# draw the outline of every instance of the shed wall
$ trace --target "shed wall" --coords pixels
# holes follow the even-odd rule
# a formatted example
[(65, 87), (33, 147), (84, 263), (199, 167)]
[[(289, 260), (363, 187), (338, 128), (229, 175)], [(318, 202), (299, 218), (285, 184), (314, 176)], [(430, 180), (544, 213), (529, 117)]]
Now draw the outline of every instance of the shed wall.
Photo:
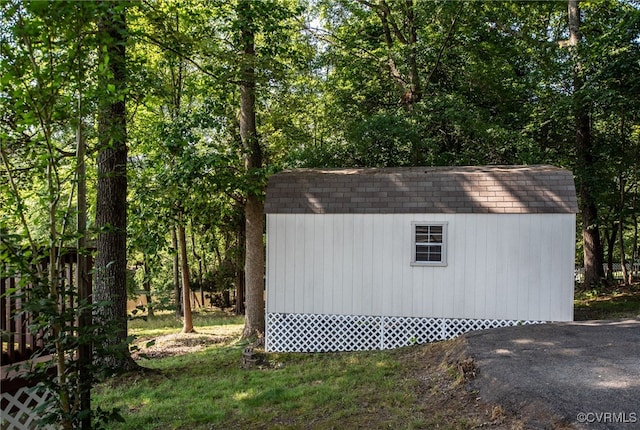
[[(575, 214), (267, 214), (267, 313), (285, 313), (486, 319), (546, 321), (566, 321), (573, 319), (573, 283)], [(431, 222), (448, 222), (447, 267), (411, 266), (412, 240), (412, 222)]]

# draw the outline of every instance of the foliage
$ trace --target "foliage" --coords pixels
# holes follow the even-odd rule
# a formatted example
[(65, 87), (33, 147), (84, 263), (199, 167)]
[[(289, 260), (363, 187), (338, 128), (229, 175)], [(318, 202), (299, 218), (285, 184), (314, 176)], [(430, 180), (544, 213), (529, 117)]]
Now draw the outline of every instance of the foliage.
[[(97, 94), (89, 72), (99, 69), (95, 56), (94, 15), (98, 10), (93, 3), (2, 2), (0, 55), (2, 119), (0, 123), (0, 147), (2, 179), (0, 183), (0, 198), (4, 208), (0, 215), (0, 276), (20, 277), (20, 286), (7, 294), (22, 302), (19, 312), (30, 315), (28, 331), (41, 340), (42, 346), (32, 358), (51, 357), (39, 363), (27, 374), (40, 381), (50, 395), (48, 402), (40, 407), (42, 425), (54, 423), (64, 428), (74, 428), (91, 422), (93, 413), (87, 404), (91, 384), (100, 372), (91, 366), (91, 345), (112, 336), (109, 322), (100, 326), (76, 323), (107, 304), (89, 303), (65, 270), (68, 251), (84, 233), (78, 230), (75, 221), (79, 207), (76, 197), (78, 184), (87, 181), (81, 167), (88, 159), (79, 155), (76, 137), (93, 119), (86, 107), (91, 106)], [(78, 256), (88, 256), (88, 249), (77, 249)], [(94, 357), (106, 353), (96, 347)], [(86, 360), (82, 352), (87, 346), (89, 350)], [(114, 414), (101, 415), (103, 419)]]

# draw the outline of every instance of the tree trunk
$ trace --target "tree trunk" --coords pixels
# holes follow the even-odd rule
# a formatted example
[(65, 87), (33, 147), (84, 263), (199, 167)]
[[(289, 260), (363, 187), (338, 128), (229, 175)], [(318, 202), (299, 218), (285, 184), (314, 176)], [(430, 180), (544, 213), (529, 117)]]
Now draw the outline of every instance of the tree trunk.
[(184, 312), (183, 327), (182, 333), (193, 333), (194, 331), (192, 319), (191, 302), (190, 273), (188, 264), (185, 229), (182, 212), (180, 213), (178, 227), (178, 242), (180, 253), (180, 258), (182, 278), (183, 314)]
[(173, 274), (174, 294), (174, 298), (176, 309), (175, 313), (176, 317), (180, 318), (183, 316), (181, 303), (182, 301), (181, 295), (180, 276), (180, 267), (179, 258), (178, 241), (175, 228), (172, 228), (172, 236), (173, 258)]
[[(96, 226), (98, 233), (96, 242), (97, 252), (95, 263), (94, 301), (108, 303), (95, 310), (96, 322), (110, 330), (104, 343), (104, 350), (98, 354), (98, 364), (116, 371), (127, 371), (138, 367), (130, 356), (127, 335), (127, 269), (126, 265), (127, 181), (126, 111), (124, 98), (126, 81), (125, 47), (127, 43), (125, 13), (125, 8), (117, 3), (105, 2), (105, 11), (100, 17), (98, 27), (101, 46), (100, 53), (102, 62), (107, 64), (106, 71), (100, 76), (101, 86), (105, 91), (100, 101), (98, 127)], [(114, 88), (115, 91), (106, 92), (106, 88)]]
[(238, 258), (239, 259), (236, 264), (236, 302), (235, 311), (236, 315), (244, 315), (245, 309), (244, 305), (245, 301), (245, 280), (243, 267), (240, 265), (245, 261), (244, 248), (240, 245), (246, 243), (245, 236), (246, 224), (242, 216), (242, 222), (238, 224), (236, 242), (238, 247), (241, 249), (242, 253)]
[(607, 265), (606, 276), (607, 280), (613, 281), (613, 258), (616, 235), (617, 230), (618, 230), (616, 222), (613, 222), (610, 234), (605, 228), (605, 238), (607, 241), (607, 254), (606, 267)]
[(619, 247), (621, 262), (621, 267), (624, 285), (627, 286), (629, 285), (629, 274), (627, 270), (626, 264), (626, 260), (624, 242), (624, 217), (625, 197), (624, 184), (625, 184), (623, 175), (619, 175), (620, 195), (620, 201), (619, 222), (618, 220), (619, 228), (618, 230), (619, 234)]
[(148, 256), (144, 255), (144, 273), (143, 288), (145, 292), (146, 298), (148, 317), (154, 317), (154, 311), (152, 302), (151, 289), (150, 268), (147, 261), (147, 257)]
[(409, 52), (407, 57), (407, 61), (409, 68), (411, 100), (410, 101), (410, 108), (412, 109), (413, 105), (422, 100), (422, 88), (420, 80), (419, 69), (417, 58), (418, 55), (417, 50), (418, 49), (417, 42), (417, 27), (413, 0), (406, 0), (408, 35), (408, 46)]
[[(204, 306), (204, 300), (203, 277), (203, 261), (201, 255), (197, 254), (196, 247), (195, 235), (193, 227), (193, 223), (191, 223), (191, 236), (190, 234), (191, 239), (192, 251), (193, 256), (198, 263), (197, 281), (198, 281), (200, 293), (200, 300), (198, 304), (199, 308)], [(194, 291), (194, 295), (197, 301), (197, 296)]]
[[(200, 253), (201, 259), (200, 264), (201, 262), (200, 272), (201, 270), (201, 298), (203, 306), (205, 306), (205, 296), (204, 289), (205, 275), (206, 277), (205, 272), (207, 269), (207, 263), (205, 246), (203, 242), (201, 240), (201, 249)], [(211, 294), (213, 291), (213, 289), (211, 289)]]
[(594, 160), (591, 135), (590, 110), (587, 99), (581, 94), (584, 89), (584, 81), (582, 65), (577, 48), (582, 38), (580, 27), (580, 11), (578, 5), (578, 0), (568, 0), (568, 10), (570, 37), (568, 45), (574, 57), (574, 95), (573, 106), (575, 125), (575, 135), (576, 151), (578, 162), (580, 209), (582, 217), (582, 228), (585, 276), (584, 283), (589, 286), (600, 284), (604, 278), (603, 257), (603, 251), (599, 229), (597, 208), (594, 189), (593, 185), (597, 178)]
[(638, 232), (638, 226), (637, 219), (634, 214), (634, 226), (633, 249), (633, 256), (631, 265), (632, 265), (631, 275), (630, 283), (632, 283), (637, 275), (637, 264), (638, 264), (637, 260), (638, 254), (637, 256)]
[(264, 223), (263, 205), (258, 196), (250, 195), (247, 199), (245, 210), (247, 220), (245, 273), (246, 291), (245, 304), (246, 302), (245, 323), (243, 337), (251, 337), (263, 335), (265, 331), (264, 273), (264, 258), (265, 260), (263, 239)]
[[(422, 88), (420, 80), (419, 67), (417, 61), (417, 31), (415, 11), (413, 0), (405, 0), (405, 8), (402, 26), (398, 26), (392, 14), (391, 8), (385, 0), (381, 0), (380, 3), (373, 7), (381, 21), (382, 27), (382, 31), (388, 51), (388, 57), (387, 64), (391, 74), (402, 93), (400, 99), (400, 104), (409, 111), (413, 110), (413, 105), (422, 99)], [(393, 35), (403, 45), (407, 53), (405, 58), (409, 71), (408, 76), (404, 76), (398, 68), (393, 56), (394, 48)], [(359, 0), (363, 3), (371, 6), (372, 4), (363, 0)]]
[[(632, 266), (630, 283), (633, 282), (633, 278), (636, 273), (636, 267), (638, 256), (638, 221), (636, 213), (636, 205), (634, 204), (632, 219), (633, 219), (633, 230), (634, 228), (633, 243), (631, 265)], [(637, 186), (636, 188), (636, 196), (637, 194)]]
[[(248, 191), (245, 206), (246, 239), (245, 266), (246, 301), (245, 326), (243, 332), (243, 338), (259, 336), (265, 332), (264, 273), (265, 266), (263, 237), (264, 227), (264, 212), (260, 191)], [(262, 167), (262, 151), (258, 139), (256, 126), (255, 103), (255, 41), (253, 21), (251, 6), (251, 0), (240, 0), (238, 7), (238, 17), (240, 24), (242, 51), (240, 93), (241, 97), (240, 116), (240, 136), (246, 153), (245, 166), (249, 175)]]
[[(80, 313), (78, 320), (78, 328), (81, 335), (85, 334), (86, 330), (90, 328), (92, 324), (91, 308), (87, 305), (91, 304), (91, 286), (89, 274), (89, 257), (87, 253), (87, 198), (86, 175), (86, 148), (82, 116), (82, 95), (79, 91), (78, 100), (78, 122), (76, 131), (77, 187), (77, 229), (78, 237), (76, 246), (77, 250), (76, 284), (78, 289), (78, 299), (83, 308)], [(93, 379), (91, 367), (93, 348), (91, 340), (86, 340), (79, 342), (78, 353), (79, 371), (80, 409), (84, 411), (91, 411), (91, 384)], [(80, 427), (84, 430), (90, 430), (92, 426), (91, 416), (88, 415), (81, 420)], [(79, 74), (79, 80), (82, 75), (81, 68)]]

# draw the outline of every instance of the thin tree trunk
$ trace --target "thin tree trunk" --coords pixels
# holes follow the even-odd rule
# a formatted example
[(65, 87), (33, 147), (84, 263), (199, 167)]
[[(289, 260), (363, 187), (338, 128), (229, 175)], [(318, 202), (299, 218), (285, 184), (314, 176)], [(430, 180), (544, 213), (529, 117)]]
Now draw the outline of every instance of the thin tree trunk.
[(638, 246), (638, 221), (637, 217), (635, 213), (635, 206), (634, 209), (633, 217), (634, 231), (633, 241), (632, 262), (632, 266), (631, 277), (630, 282), (633, 282), (633, 277), (636, 272), (636, 267), (638, 256), (637, 252)]
[(633, 204), (632, 211), (633, 231), (634, 231), (632, 249), (631, 268), (632, 266), (630, 283), (633, 283), (633, 278), (636, 273), (636, 266), (638, 258), (638, 220), (636, 212), (637, 208), (638, 185), (636, 183), (635, 187), (635, 191), (633, 195)]
[[(236, 315), (243, 315), (245, 311), (245, 271), (238, 269), (236, 273), (236, 304), (235, 311)], [(245, 243), (245, 233), (246, 225), (247, 224), (243, 223), (238, 226), (237, 237), (237, 243), (240, 248), (241, 244)], [(240, 262), (245, 260), (244, 253), (240, 257)]]
[(150, 268), (147, 261), (147, 256), (143, 254), (144, 262), (144, 273), (143, 288), (145, 292), (147, 307), (148, 316), (153, 318), (154, 314), (154, 307), (152, 302), (151, 289)]
[(626, 260), (624, 242), (624, 218), (625, 196), (624, 185), (625, 183), (623, 175), (619, 175), (620, 195), (620, 201), (619, 222), (618, 220), (619, 227), (618, 232), (619, 230), (619, 247), (621, 262), (621, 267), (623, 279), (625, 286), (629, 286), (629, 276), (626, 265)]
[[(203, 274), (205, 273), (207, 269), (207, 265), (206, 252), (204, 243), (201, 242), (201, 265), (201, 271)], [(205, 296), (203, 287), (201, 287), (202, 297), (201, 297), (203, 305), (204, 307), (205, 301)], [(200, 282), (204, 283), (205, 279), (204, 278), (205, 274)], [(213, 292), (212, 290), (211, 293)]]
[(197, 275), (200, 293), (200, 300), (198, 304), (199, 307), (202, 307), (204, 303), (203, 277), (203, 263), (201, 255), (197, 254), (196, 247), (195, 235), (193, 227), (193, 223), (191, 223), (191, 236), (190, 234), (191, 239), (192, 251), (193, 256), (198, 263), (198, 270)]
[(409, 107), (412, 109), (414, 104), (418, 103), (422, 98), (422, 86), (420, 81), (419, 68), (417, 61), (417, 28), (415, 18), (416, 20), (413, 0), (406, 0), (408, 35), (408, 46), (409, 52), (407, 57), (407, 61), (409, 68), (411, 98)]
[(613, 281), (613, 258), (616, 236), (618, 230), (617, 223), (614, 221), (611, 226), (610, 234), (605, 228), (605, 238), (607, 241), (607, 259), (606, 264), (607, 268), (606, 273), (607, 280)]
[(180, 252), (180, 258), (182, 278), (183, 305), (184, 315), (182, 333), (193, 333), (194, 331), (192, 319), (191, 302), (191, 298), (190, 277), (187, 254), (186, 239), (185, 228), (183, 220), (183, 214), (180, 212), (180, 219), (178, 225), (178, 244)]
[(243, 315), (245, 310), (244, 301), (245, 303), (245, 279), (243, 270), (238, 270), (236, 274), (236, 302), (235, 311), (236, 315)]
[[(244, 272), (245, 250), (246, 241), (245, 238), (245, 233), (246, 225), (244, 215), (244, 206), (235, 208), (238, 210), (238, 222), (236, 223), (235, 240), (235, 245), (238, 249), (239, 253), (233, 253), (234, 257), (234, 263), (236, 278), (235, 303), (236, 303), (235, 310), (236, 315), (244, 315), (245, 309), (244, 305), (245, 289)], [(223, 260), (219, 252), (218, 254), (221, 263)], [(225, 255), (228, 255), (228, 248), (225, 248)], [(227, 245), (230, 239), (225, 237)]]
[(179, 258), (178, 241), (175, 226), (172, 230), (173, 263), (173, 275), (174, 293), (174, 297), (176, 309), (175, 313), (176, 317), (180, 318), (183, 316), (181, 303), (182, 301), (181, 295), (180, 276), (180, 267)]
[[(77, 189), (77, 229), (78, 237), (76, 246), (77, 258), (76, 283), (78, 290), (78, 298), (81, 306), (83, 306), (78, 319), (78, 328), (81, 335), (85, 335), (84, 331), (90, 327), (92, 323), (91, 309), (87, 306), (91, 303), (91, 286), (89, 278), (89, 265), (87, 251), (87, 198), (86, 175), (86, 148), (82, 117), (82, 92), (78, 93), (78, 111), (76, 135)], [(92, 375), (91, 366), (93, 347), (91, 341), (86, 340), (79, 342), (78, 353), (79, 371), (80, 409), (84, 411), (91, 411), (91, 389)], [(81, 429), (90, 430), (92, 426), (91, 417), (89, 414), (81, 420)], [(80, 65), (79, 70), (79, 82), (82, 78), (82, 70)]]
[[(245, 324), (243, 332), (244, 338), (264, 335), (265, 330), (264, 274), (265, 264), (263, 235), (264, 231), (264, 212), (260, 191), (249, 191), (245, 202), (246, 241), (245, 266), (246, 300)], [(262, 151), (258, 139), (256, 126), (255, 103), (255, 39), (253, 27), (253, 19), (251, 7), (251, 0), (240, 0), (238, 7), (238, 16), (240, 20), (242, 52), (240, 93), (241, 97), (240, 116), (240, 136), (246, 152), (245, 166), (248, 174), (262, 167)]]

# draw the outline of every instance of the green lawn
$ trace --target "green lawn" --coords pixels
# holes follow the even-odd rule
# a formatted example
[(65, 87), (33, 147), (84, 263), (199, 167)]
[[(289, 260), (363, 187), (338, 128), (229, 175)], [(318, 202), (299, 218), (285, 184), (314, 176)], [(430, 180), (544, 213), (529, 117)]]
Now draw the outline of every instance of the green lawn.
[[(104, 409), (120, 407), (125, 419), (124, 424), (109, 424), (113, 429), (204, 429), (263, 428), (422, 428), (430, 419), (416, 394), (418, 382), (399, 370), (405, 350), (380, 352), (305, 354), (266, 354), (264, 365), (247, 370), (241, 367), (242, 352), (246, 344), (238, 340), (242, 319), (206, 315), (196, 315), (194, 323), (198, 332), (212, 334), (225, 331), (229, 334), (227, 342), (210, 345), (198, 352), (156, 359), (140, 359), (139, 364), (155, 372), (126, 375), (109, 380), (94, 389), (93, 403)], [(146, 322), (132, 321), (131, 331), (142, 339), (141, 344), (154, 337), (179, 332), (180, 321), (170, 316), (162, 316)], [(461, 428), (454, 419), (451, 428)]]
[[(93, 390), (93, 406), (104, 409), (119, 408), (126, 422), (109, 424), (109, 428), (118, 429), (331, 429), (363, 428), (372, 429), (402, 429), (421, 428), (466, 429), (498, 424), (518, 426), (517, 417), (506, 417), (497, 409), (481, 403), (474, 394), (463, 387), (460, 362), (466, 358), (457, 340), (387, 351), (299, 354), (294, 353), (264, 354), (265, 364), (251, 369), (241, 367), (242, 350), (248, 345), (238, 339), (244, 319), (219, 313), (203, 312), (193, 316), (197, 335), (180, 335), (181, 321), (168, 313), (145, 321), (137, 319), (130, 322), (130, 332), (138, 337), (137, 345), (152, 358), (139, 358), (138, 362), (150, 371), (119, 376), (101, 384)], [(587, 292), (576, 294), (576, 319), (640, 317), (640, 293), (627, 291), (598, 294)], [(144, 345), (156, 339), (156, 345), (145, 351)]]
[(607, 292), (585, 291), (576, 293), (575, 298), (575, 320), (581, 320), (604, 319), (640, 318), (640, 291), (636, 291), (636, 288), (626, 289), (621, 288), (618, 290), (614, 289)]

